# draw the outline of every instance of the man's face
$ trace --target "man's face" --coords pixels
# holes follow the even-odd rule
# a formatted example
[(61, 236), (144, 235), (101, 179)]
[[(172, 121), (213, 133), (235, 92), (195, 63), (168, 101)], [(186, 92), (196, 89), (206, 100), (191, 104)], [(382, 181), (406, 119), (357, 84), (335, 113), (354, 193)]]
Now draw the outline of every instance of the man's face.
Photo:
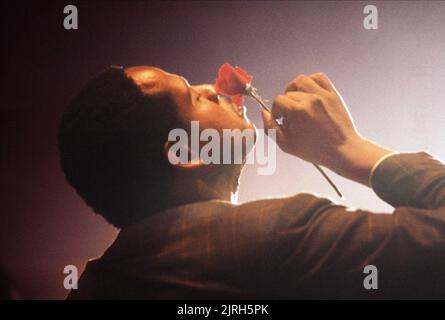
[[(161, 93), (170, 97), (179, 119), (181, 128), (168, 128), (171, 129), (183, 129), (190, 133), (191, 121), (199, 121), (199, 130), (214, 129), (220, 134), (220, 158), (223, 154), (223, 129), (237, 129), (247, 133), (253, 138), (242, 139), (244, 147), (240, 150), (236, 148), (231, 148), (231, 156), (237, 157), (241, 156), (244, 161), (255, 141), (256, 133), (254, 125), (247, 119), (244, 107), (239, 107), (226, 98), (219, 98), (212, 85), (207, 84), (191, 86), (185, 78), (153, 67), (140, 66), (125, 69), (126, 75), (135, 81), (142, 91), (149, 95)], [(198, 189), (193, 189), (193, 196), (206, 193), (209, 185), (213, 189), (219, 189), (217, 198), (230, 200), (230, 195), (237, 192), (239, 177), (243, 164), (235, 161), (229, 165), (204, 165), (201, 158), (200, 161), (173, 165), (177, 168), (198, 169), (196, 170), (178, 170), (176, 178), (189, 181), (190, 177), (197, 178), (201, 181), (207, 181), (207, 183), (201, 184)], [(166, 142), (164, 146), (166, 155), (170, 155), (168, 137), (165, 137)], [(156, 111), (153, 111), (153, 121), (156, 121)], [(203, 147), (203, 143), (199, 142), (199, 151)], [(192, 150), (189, 141), (189, 150)], [(183, 197), (190, 197), (189, 194)]]
[[(182, 122), (190, 126), (190, 122), (199, 120), (200, 129), (213, 128), (217, 130), (221, 133), (223, 129), (238, 129), (242, 130), (247, 129), (254, 130), (254, 125), (248, 120), (244, 107), (239, 107), (234, 104), (228, 99), (223, 97), (219, 98), (213, 86), (208, 84), (196, 85), (190, 85), (184, 77), (169, 73), (154, 67), (139, 66), (125, 69), (125, 73), (137, 83), (145, 93), (150, 94), (158, 92), (163, 92), (168, 94), (175, 103), (177, 110)], [(156, 114), (152, 115), (156, 120)]]

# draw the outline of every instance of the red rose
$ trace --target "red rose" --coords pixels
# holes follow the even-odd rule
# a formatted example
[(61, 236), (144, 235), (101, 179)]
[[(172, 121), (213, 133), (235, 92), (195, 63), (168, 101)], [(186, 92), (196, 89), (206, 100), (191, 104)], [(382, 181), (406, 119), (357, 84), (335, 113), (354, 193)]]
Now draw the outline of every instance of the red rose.
[(224, 63), (220, 68), (218, 72), (218, 76), (215, 83), (215, 89), (219, 94), (227, 96), (241, 95), (245, 93), (246, 87), (248, 83), (249, 85), (254, 78), (241, 68), (237, 67), (233, 67), (228, 63)]
[(236, 96), (232, 96), (231, 99), (232, 103), (238, 106), (244, 106), (244, 97), (241, 95), (234, 95)]

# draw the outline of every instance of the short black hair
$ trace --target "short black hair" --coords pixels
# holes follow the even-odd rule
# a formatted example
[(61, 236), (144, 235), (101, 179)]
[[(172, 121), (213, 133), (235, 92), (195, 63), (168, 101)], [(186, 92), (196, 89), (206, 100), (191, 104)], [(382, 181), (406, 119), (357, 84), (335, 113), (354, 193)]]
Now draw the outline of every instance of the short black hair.
[(169, 132), (178, 123), (176, 110), (169, 96), (161, 93), (150, 95), (144, 93), (134, 81), (126, 75), (122, 67), (110, 67), (88, 82), (70, 101), (62, 117), (59, 133), (59, 148), (61, 165), (67, 179), (77, 192), (94, 211), (102, 215), (109, 222), (120, 229), (142, 219), (152, 212), (167, 207), (165, 196), (173, 178), (172, 168), (164, 156), (163, 147)]

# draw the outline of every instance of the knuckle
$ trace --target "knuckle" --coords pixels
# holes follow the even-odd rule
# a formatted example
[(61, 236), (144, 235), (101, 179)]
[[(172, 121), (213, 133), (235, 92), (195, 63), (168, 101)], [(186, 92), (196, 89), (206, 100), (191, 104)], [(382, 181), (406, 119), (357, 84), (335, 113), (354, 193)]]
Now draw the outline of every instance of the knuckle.
[(299, 75), (295, 78), (293, 82), (294, 82), (294, 84), (298, 85), (296, 86), (300, 85), (306, 81), (306, 76), (302, 74)]
[(273, 115), (277, 115), (281, 112), (279, 110), (283, 109), (285, 96), (282, 95), (278, 95), (274, 100), (272, 104), (272, 113)]
[(318, 106), (322, 106), (324, 105), (324, 101), (323, 101), (322, 97), (318, 96), (320, 95), (315, 94), (311, 94), (310, 97), (311, 104), (320, 107)]
[(300, 97), (299, 92), (291, 91), (287, 91), (284, 95), (285, 97), (289, 99), (294, 100)]
[(273, 107), (274, 109), (279, 102), (278, 101), (278, 97), (279, 96), (275, 97), (272, 103), (272, 109)]
[(273, 101), (272, 107), (274, 108), (275, 106), (275, 108), (281, 105), (283, 100), (283, 95), (278, 95), (278, 97), (277, 95)]
[(327, 77), (325, 73), (321, 72), (317, 72), (313, 74), (313, 78), (314, 77), (318, 79), (326, 79)]
[(326, 98), (329, 103), (337, 101), (339, 98), (339, 97), (335, 91), (334, 92), (330, 92), (326, 94)]
[(297, 76), (295, 80), (298, 81), (302, 81), (306, 79), (306, 75), (302, 74), (301, 74)]

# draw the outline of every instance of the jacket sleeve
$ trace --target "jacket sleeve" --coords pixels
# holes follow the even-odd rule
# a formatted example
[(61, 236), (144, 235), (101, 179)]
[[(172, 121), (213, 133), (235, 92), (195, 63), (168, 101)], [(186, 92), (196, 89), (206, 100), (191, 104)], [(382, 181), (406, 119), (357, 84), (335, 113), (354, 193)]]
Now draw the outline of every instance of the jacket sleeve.
[(395, 207), (410, 207), (434, 210), (445, 206), (445, 166), (436, 159), (424, 152), (413, 154), (398, 154), (390, 156), (377, 166), (371, 178), (371, 186), (378, 196), (383, 200)]
[[(312, 195), (302, 194), (296, 196), (292, 206), (287, 205), (280, 215), (285, 219), (276, 235), (276, 241), (272, 250), (280, 261), (274, 271), (276, 275), (274, 280), (281, 285), (276, 291), (280, 293), (280, 297), (307, 298), (445, 298), (445, 165), (425, 152), (412, 154), (395, 154), (383, 160), (374, 171), (371, 180), (372, 187), (380, 198), (395, 207), (393, 214), (379, 214), (363, 210), (352, 210)], [(376, 266), (378, 274), (378, 288), (369, 290), (364, 285), (365, 275), (364, 270), (367, 265)]]

